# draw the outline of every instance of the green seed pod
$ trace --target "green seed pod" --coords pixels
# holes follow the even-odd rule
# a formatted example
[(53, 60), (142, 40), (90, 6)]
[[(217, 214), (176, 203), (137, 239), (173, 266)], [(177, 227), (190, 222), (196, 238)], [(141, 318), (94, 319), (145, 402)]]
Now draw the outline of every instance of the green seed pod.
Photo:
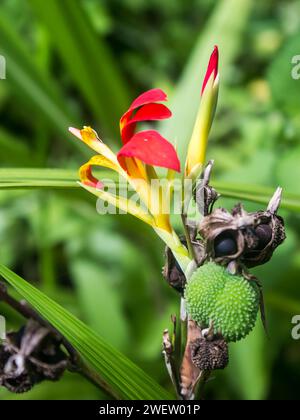
[(207, 327), (211, 319), (214, 324), (214, 329), (215, 333), (220, 333), (228, 341), (237, 341), (247, 336), (254, 327), (256, 320), (259, 307), (259, 292), (258, 287), (254, 282), (250, 282), (241, 276), (231, 274), (223, 267), (212, 262), (210, 262), (198, 268), (192, 276), (185, 289), (186, 307), (191, 319), (195, 321), (203, 328)]

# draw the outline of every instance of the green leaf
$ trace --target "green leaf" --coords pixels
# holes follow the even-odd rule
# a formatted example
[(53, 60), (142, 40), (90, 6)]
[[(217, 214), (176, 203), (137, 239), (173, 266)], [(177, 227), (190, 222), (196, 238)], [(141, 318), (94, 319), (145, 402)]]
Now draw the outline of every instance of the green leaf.
[(267, 305), (270, 305), (276, 309), (289, 315), (294, 314), (300, 314), (300, 302), (295, 299), (288, 297), (278, 293), (268, 292), (266, 295), (265, 300)]
[[(300, 148), (299, 146), (282, 153), (281, 157), (278, 162), (277, 170), (276, 175), (277, 173), (277, 178), (279, 182), (291, 191), (300, 192), (299, 180), (300, 176), (300, 169), (299, 165), (300, 153)], [(299, 85), (300, 87), (300, 80)]]
[(97, 35), (84, 10), (78, 1), (75, 8), (73, 0), (52, 0), (48, 2), (42, 2), (38, 0), (31, 0), (32, 7), (41, 21), (47, 28), (52, 42), (65, 66), (67, 72), (71, 76), (92, 110), (96, 121), (106, 128), (111, 136), (119, 136), (118, 120), (129, 105), (129, 97), (126, 84), (122, 77), (119, 67), (103, 40)]
[[(220, 67), (221, 85), (226, 77), (226, 71), (238, 52), (243, 42), (242, 33), (246, 26), (254, 0), (248, 0), (240, 1), (238, 0), (223, 0), (217, 3), (205, 27), (201, 29), (199, 36), (191, 56), (178, 83), (174, 94), (171, 101), (171, 109), (173, 113), (173, 117), (161, 125), (162, 130), (167, 139), (171, 141), (176, 141), (180, 158), (183, 163), (195, 120), (196, 113), (199, 105), (201, 86), (211, 52), (212, 52), (214, 45), (218, 45), (220, 52)], [(220, 92), (219, 105), (222, 101), (222, 88)]]
[(124, 399), (142, 399), (149, 400), (156, 399), (163, 400), (172, 398), (172, 396), (150, 377), (126, 357), (104, 341), (104, 340), (77, 318), (26, 281), (6, 267), (0, 264), (0, 275), (31, 305), (61, 333), (74, 347), (80, 354), (94, 372), (97, 375), (107, 384), (111, 391), (117, 398)]
[[(221, 193), (222, 196), (229, 198), (234, 198), (247, 201), (259, 203), (265, 205), (267, 205), (273, 194), (275, 190), (271, 188), (257, 185), (238, 184), (227, 182), (216, 181), (211, 184)], [(300, 197), (298, 194), (288, 193), (284, 191), (283, 194), (283, 198), (280, 207), (296, 213), (300, 211)]]
[(2, 164), (4, 162), (10, 165), (21, 165), (25, 166), (27, 164), (33, 165), (32, 158), (29, 148), (24, 140), (20, 142), (20, 139), (15, 137), (8, 132), (4, 128), (0, 127), (0, 140), (1, 160)]
[[(78, 179), (76, 171), (66, 169), (18, 168), (14, 169), (10, 168), (2, 168), (0, 171), (0, 189), (32, 189), (36, 188), (47, 189), (76, 189), (81, 188), (77, 181)], [(215, 181), (211, 184), (225, 197), (230, 198), (234, 198), (267, 205), (274, 192), (273, 188), (256, 185), (252, 185), (218, 181)], [(288, 193), (284, 191), (281, 206), (282, 209), (286, 209), (293, 212), (300, 212), (300, 198), (299, 194)], [(114, 173), (107, 171), (100, 171), (102, 179), (111, 179), (113, 182), (119, 180)]]
[(298, 115), (298, 111), (300, 106), (299, 89), (299, 60), (292, 62), (294, 56), (299, 56), (299, 43), (300, 31), (297, 34), (289, 38), (280, 50), (271, 64), (267, 73), (268, 80), (271, 88), (274, 101), (286, 111), (293, 115)]
[(53, 189), (78, 189), (79, 187), (76, 181), (78, 180), (77, 171), (73, 170), (63, 169), (32, 168), (0, 168), (0, 188), (7, 189), (33, 189), (37, 188), (46, 189), (50, 188)]
[[(40, 68), (36, 64), (32, 58), (21, 37), (14, 29), (13, 23), (9, 21), (8, 15), (0, 14), (0, 45), (1, 53), (5, 56), (8, 75), (5, 82), (12, 88), (21, 101), (24, 101), (25, 107), (32, 106), (42, 116), (47, 120), (50, 125), (66, 138), (71, 137), (67, 131), (69, 125), (70, 127), (71, 122), (75, 123), (77, 119), (69, 110), (65, 105), (65, 101), (62, 96), (56, 83), (53, 79)], [(84, 151), (86, 149), (78, 142), (69, 142)], [(33, 114), (32, 118), (37, 118)]]
[(65, 181), (73, 181), (78, 179), (78, 175), (76, 170), (69, 169), (65, 169), (39, 168), (0, 168), (0, 180), (9, 182), (24, 181), (39, 181), (44, 180), (48, 181), (52, 180)]
[(115, 276), (111, 274), (111, 270), (105, 269), (102, 264), (96, 263), (91, 259), (82, 258), (75, 258), (71, 263), (71, 271), (73, 280), (75, 284), (81, 306), (86, 320), (91, 327), (116, 348), (122, 350), (126, 349), (129, 338), (129, 330), (126, 321), (126, 317), (122, 310), (120, 297), (118, 293), (119, 289), (118, 285), (114, 281)]
[(258, 320), (255, 328), (246, 339), (230, 345), (230, 363), (226, 371), (226, 375), (231, 382), (239, 398), (249, 400), (263, 399), (266, 395), (268, 384), (268, 368), (266, 348), (267, 339), (260, 320)]

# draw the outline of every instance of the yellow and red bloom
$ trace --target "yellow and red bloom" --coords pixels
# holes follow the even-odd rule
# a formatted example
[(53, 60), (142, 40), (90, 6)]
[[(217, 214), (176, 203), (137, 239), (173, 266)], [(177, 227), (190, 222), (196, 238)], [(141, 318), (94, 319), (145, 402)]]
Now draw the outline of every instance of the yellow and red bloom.
[[(132, 214), (152, 226), (159, 235), (176, 253), (186, 257), (188, 252), (180, 242), (170, 223), (170, 211), (165, 211), (162, 205), (162, 191), (160, 186), (157, 190), (152, 188), (151, 181), (158, 178), (154, 167), (162, 167), (172, 171), (180, 172), (180, 163), (174, 146), (155, 130), (145, 130), (135, 133), (136, 124), (143, 121), (164, 120), (172, 115), (168, 107), (160, 102), (168, 100), (166, 95), (161, 89), (152, 89), (140, 95), (131, 105), (120, 120), (120, 131), (123, 145), (117, 154), (101, 141), (96, 132), (91, 127), (85, 127), (81, 130), (70, 128), (71, 132), (77, 137), (98, 153), (80, 168), (80, 178), (82, 186), (95, 195), (119, 208)], [(129, 198), (115, 195), (105, 191), (103, 183), (94, 176), (92, 172), (93, 165), (109, 168), (115, 171), (129, 183), (138, 194), (141, 200), (148, 211), (146, 212)], [(171, 194), (171, 184), (168, 193)]]
[[(191, 260), (188, 255), (187, 249), (183, 246), (171, 225), (170, 218), (170, 205), (174, 172), (180, 172), (180, 162), (175, 149), (172, 144), (155, 130), (146, 130), (135, 132), (137, 124), (141, 122), (163, 120), (172, 116), (171, 111), (164, 103), (167, 99), (166, 93), (159, 89), (151, 89), (135, 99), (128, 109), (120, 119), (120, 133), (123, 145), (116, 155), (98, 136), (96, 132), (90, 127), (85, 127), (81, 130), (70, 127), (71, 132), (77, 137), (98, 153), (80, 168), (80, 176), (81, 184), (85, 189), (116, 207), (137, 217), (150, 225), (172, 250), (180, 265), (185, 269)], [(208, 136), (214, 115), (218, 96), (218, 50), (215, 46), (209, 62), (202, 87), (200, 105), (192, 135), (189, 145), (185, 167), (185, 176), (189, 178), (196, 178), (204, 163)], [(137, 193), (147, 212), (132, 199), (113, 194), (105, 190), (102, 182), (93, 175), (92, 170), (93, 166), (99, 166), (112, 169), (128, 182)], [(152, 180), (160, 180), (154, 168), (159, 167), (168, 169), (167, 180), (167, 196), (169, 196), (169, 203), (167, 212), (163, 204), (165, 192), (161, 186), (152, 189)]]

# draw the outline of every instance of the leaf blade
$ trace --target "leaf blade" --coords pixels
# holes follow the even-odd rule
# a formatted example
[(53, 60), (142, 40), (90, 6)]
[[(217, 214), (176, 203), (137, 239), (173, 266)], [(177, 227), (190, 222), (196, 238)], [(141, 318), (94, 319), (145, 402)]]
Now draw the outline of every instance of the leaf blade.
[[(36, 188), (47, 189), (77, 189), (81, 187), (76, 181), (78, 180), (77, 171), (70, 169), (40, 168), (0, 168), (0, 189), (32, 189)], [(220, 181), (218, 180), (211, 183), (225, 198), (234, 198), (267, 205), (274, 191), (272, 188), (259, 185), (242, 184)], [(300, 196), (297, 194), (286, 192), (284, 190), (281, 208), (294, 212), (300, 212)], [(113, 182), (119, 180), (112, 172), (106, 171), (101, 171), (102, 177)]]
[(112, 136), (118, 136), (118, 121), (129, 102), (129, 96), (127, 90), (127, 85), (123, 79), (120, 71), (104, 41), (96, 35), (88, 20), (85, 11), (78, 2), (75, 8), (72, 0), (59, 1), (59, 0), (43, 3), (38, 0), (31, 0), (32, 8), (48, 31), (54, 46), (58, 53), (66, 69), (81, 92), (93, 112), (95, 120), (101, 122)]
[(26, 281), (6, 267), (0, 264), (0, 275), (30, 304), (61, 333), (65, 336), (68, 341), (75, 347), (86, 361), (115, 392), (118, 398), (131, 399), (172, 399), (172, 396), (150, 377), (126, 357), (105, 342), (95, 333), (81, 321), (62, 307)]

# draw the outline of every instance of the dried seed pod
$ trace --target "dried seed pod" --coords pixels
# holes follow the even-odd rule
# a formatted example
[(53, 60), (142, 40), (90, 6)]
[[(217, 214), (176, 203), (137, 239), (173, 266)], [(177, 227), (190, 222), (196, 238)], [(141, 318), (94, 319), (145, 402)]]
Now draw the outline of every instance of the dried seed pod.
[(198, 209), (200, 213), (205, 216), (211, 213), (214, 204), (220, 196), (214, 188), (209, 185), (210, 177), (214, 162), (213, 160), (210, 160), (206, 166), (198, 181), (197, 182), (194, 193), (194, 199), (197, 204)]
[[(182, 270), (172, 252), (170, 248), (166, 247), (165, 252), (165, 265), (162, 272), (163, 276), (170, 286), (176, 290), (180, 293), (183, 293), (185, 287), (186, 281), (185, 275)], [(205, 253), (203, 241), (199, 241), (192, 238), (194, 226), (188, 226), (190, 231), (191, 239), (194, 250), (198, 264), (199, 266), (203, 262), (205, 258)], [(181, 241), (186, 247), (187, 245), (185, 238), (181, 237)]]
[(246, 213), (241, 205), (238, 207), (234, 208), (232, 214), (223, 208), (215, 209), (212, 213), (201, 220), (199, 227), (199, 231), (205, 242), (206, 246), (206, 251), (209, 257), (219, 263), (228, 263), (232, 260), (238, 259), (244, 251), (245, 247), (245, 240), (244, 233), (246, 227), (255, 226), (257, 222), (255, 215)]
[(37, 322), (30, 320), (26, 326), (21, 328), (18, 332), (7, 334), (7, 338), (0, 347), (0, 385), (5, 387), (12, 392), (18, 393), (27, 392), (36, 384), (44, 380), (58, 380), (69, 365), (68, 358), (66, 354), (60, 349), (61, 343), (47, 328), (40, 326)]
[[(32, 388), (34, 384), (31, 377), (26, 370), (22, 373), (17, 374), (11, 373), (6, 373), (5, 368), (9, 360), (12, 355), (8, 348), (3, 344), (0, 348), (0, 386), (4, 387), (10, 391), (16, 393), (21, 393), (28, 392)], [(9, 333), (9, 340), (11, 336)]]
[(224, 369), (228, 365), (229, 359), (228, 350), (228, 346), (225, 340), (217, 337), (210, 341), (205, 338), (199, 338), (194, 341), (190, 346), (191, 350), (191, 355), (192, 361), (196, 367), (202, 371), (210, 371), (220, 369)]
[(242, 256), (241, 260), (248, 268), (263, 264), (270, 260), (272, 256), (274, 251), (284, 240), (286, 236), (285, 234), (284, 223), (283, 219), (279, 215), (272, 214), (267, 211), (262, 211), (255, 214), (259, 217), (260, 222), (254, 230), (254, 235), (258, 238), (258, 242), (255, 246), (247, 248)]
[(263, 264), (270, 259), (275, 249), (284, 241), (285, 237), (284, 223), (282, 218), (276, 214), (280, 201), (281, 189), (277, 189), (268, 206), (267, 211), (260, 211), (249, 213), (244, 210), (241, 204), (236, 205), (233, 209), (231, 213), (222, 208), (216, 209), (212, 213), (201, 220), (199, 227), (199, 231), (205, 242), (208, 257), (219, 263), (225, 265), (234, 260), (238, 260), (246, 266), (251, 267)]

